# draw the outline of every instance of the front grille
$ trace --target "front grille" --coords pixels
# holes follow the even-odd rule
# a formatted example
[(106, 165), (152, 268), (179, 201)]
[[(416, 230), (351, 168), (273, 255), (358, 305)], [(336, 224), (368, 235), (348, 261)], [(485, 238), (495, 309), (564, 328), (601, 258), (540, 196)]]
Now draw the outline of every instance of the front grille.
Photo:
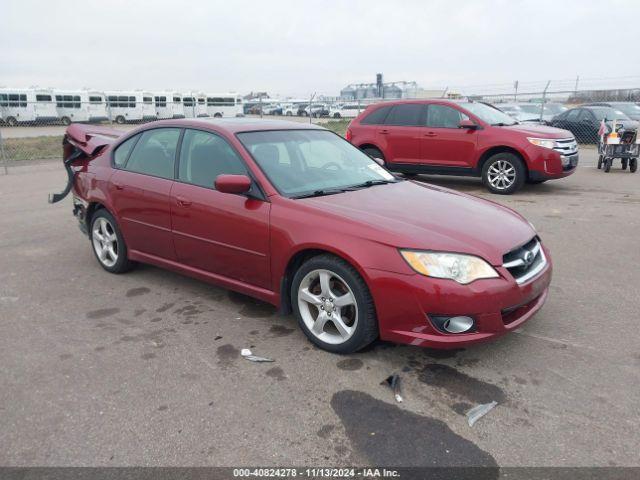
[(566, 138), (562, 139), (556, 139), (556, 145), (553, 149), (562, 155), (567, 156), (574, 155), (578, 153), (578, 146), (576, 140), (573, 138)]
[(509, 271), (518, 284), (524, 283), (531, 279), (541, 272), (546, 265), (547, 261), (540, 243), (538, 237), (535, 237), (524, 245), (513, 250), (503, 256), (503, 267)]

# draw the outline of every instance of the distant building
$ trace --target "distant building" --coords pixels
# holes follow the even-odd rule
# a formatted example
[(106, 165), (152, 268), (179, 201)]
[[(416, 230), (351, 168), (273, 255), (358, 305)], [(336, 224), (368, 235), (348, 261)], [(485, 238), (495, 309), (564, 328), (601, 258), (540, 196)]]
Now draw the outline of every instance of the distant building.
[(366, 83), (352, 84), (348, 85), (340, 91), (340, 97), (344, 100), (354, 100), (380, 98), (391, 99), (416, 98), (421, 90), (416, 82), (399, 81), (397, 82), (389, 82), (380, 84), (376, 83)]

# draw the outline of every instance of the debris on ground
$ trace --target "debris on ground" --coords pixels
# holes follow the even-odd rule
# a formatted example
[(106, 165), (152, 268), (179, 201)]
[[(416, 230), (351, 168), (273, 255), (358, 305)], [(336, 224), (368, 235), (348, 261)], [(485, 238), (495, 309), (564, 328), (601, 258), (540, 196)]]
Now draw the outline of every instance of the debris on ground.
[(471, 427), (482, 417), (492, 410), (497, 404), (496, 400), (486, 404), (481, 404), (471, 409), (467, 413), (468, 425)]
[(401, 379), (399, 375), (393, 374), (384, 380), (380, 385), (387, 385), (393, 391), (395, 399), (400, 404), (403, 400), (400, 387)]
[(253, 354), (251, 350), (246, 348), (241, 350), (241, 356), (246, 359), (253, 362), (274, 362), (274, 360), (272, 359), (267, 358), (254, 355)]

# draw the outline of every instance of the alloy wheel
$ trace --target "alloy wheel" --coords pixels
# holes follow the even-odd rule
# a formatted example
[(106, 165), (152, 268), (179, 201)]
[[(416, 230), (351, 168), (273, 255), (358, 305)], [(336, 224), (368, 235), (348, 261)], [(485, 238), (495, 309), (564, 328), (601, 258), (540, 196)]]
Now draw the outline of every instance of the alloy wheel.
[(344, 279), (329, 270), (317, 269), (310, 272), (303, 278), (298, 289), (298, 305), (302, 319), (310, 332), (321, 341), (331, 344), (341, 344), (350, 339), (356, 330), (358, 319), (358, 310), (355, 295)]
[(105, 217), (100, 217), (93, 223), (92, 237), (92, 241), (95, 252), (98, 258), (103, 265), (110, 268), (114, 266), (118, 259), (118, 245), (117, 236), (113, 227), (109, 221)]
[(487, 174), (487, 178), (492, 187), (498, 190), (505, 190), (511, 187), (516, 180), (516, 171), (514, 166), (510, 162), (503, 160), (498, 160), (489, 167)]

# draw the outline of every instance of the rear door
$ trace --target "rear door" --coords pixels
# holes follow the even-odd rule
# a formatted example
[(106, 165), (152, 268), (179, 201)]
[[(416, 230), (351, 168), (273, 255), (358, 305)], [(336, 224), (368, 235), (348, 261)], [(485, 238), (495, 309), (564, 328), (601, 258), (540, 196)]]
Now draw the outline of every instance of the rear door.
[(421, 139), (421, 157), (424, 163), (428, 165), (448, 167), (472, 167), (474, 159), (479, 131), (470, 129), (462, 129), (458, 127), (461, 120), (469, 120), (468, 116), (451, 106), (433, 103), (427, 106), (426, 122)]
[(377, 128), (376, 137), (377, 142), (383, 150), (385, 161), (391, 164), (414, 164), (421, 163), (421, 144), (423, 131), (425, 109), (423, 104), (417, 103), (407, 103), (393, 106), (387, 116), (383, 124)]
[(220, 136), (210, 132), (187, 129), (182, 142), (178, 178), (172, 189), (171, 202), (173, 237), (178, 259), (181, 263), (202, 270), (264, 288), (270, 288), (269, 225), (270, 203), (240, 195), (217, 192), (213, 183), (219, 174), (247, 174), (247, 169), (239, 154)]
[(171, 232), (170, 195), (173, 184), (177, 147), (181, 132), (180, 128), (156, 128), (144, 132), (121, 144), (114, 152), (114, 165), (116, 169), (110, 180), (109, 189), (115, 211), (129, 249), (166, 259), (175, 260), (175, 253)]

